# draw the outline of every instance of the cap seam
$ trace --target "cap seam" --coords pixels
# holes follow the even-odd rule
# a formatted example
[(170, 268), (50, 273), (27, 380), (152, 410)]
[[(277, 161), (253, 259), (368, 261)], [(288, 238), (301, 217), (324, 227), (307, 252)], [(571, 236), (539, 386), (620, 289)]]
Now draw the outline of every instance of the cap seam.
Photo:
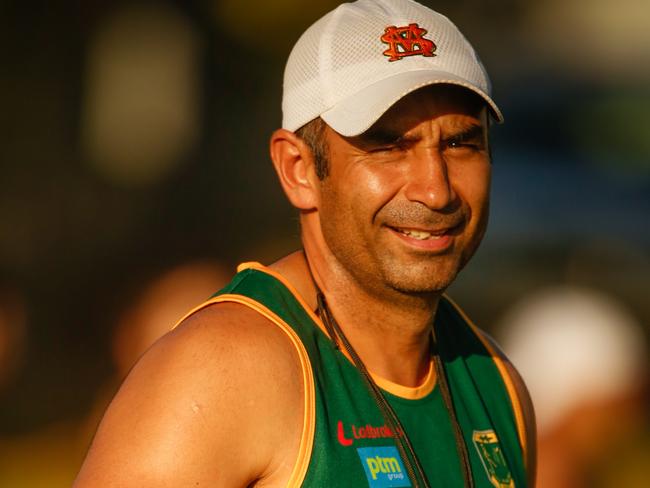
[(324, 28), (320, 39), (318, 56), (319, 68), (319, 75), (318, 77), (321, 90), (321, 95), (325, 106), (332, 105), (331, 81), (332, 71), (332, 41), (333, 37), (332, 33), (335, 28), (334, 26), (344, 6), (340, 6), (333, 11)]

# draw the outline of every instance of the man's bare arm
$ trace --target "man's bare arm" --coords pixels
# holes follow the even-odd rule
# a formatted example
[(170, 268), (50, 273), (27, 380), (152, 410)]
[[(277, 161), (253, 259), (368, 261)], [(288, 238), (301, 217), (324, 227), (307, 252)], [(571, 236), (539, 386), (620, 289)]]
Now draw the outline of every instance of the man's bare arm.
[(271, 485), (289, 475), (293, 464), (286, 459), (295, 459), (302, 427), (302, 375), (297, 357), (284, 333), (261, 316), (239, 305), (219, 304), (197, 313), (159, 341), (143, 356), (125, 381), (106, 413), (75, 483), (74, 488), (205, 486), (242, 487), (264, 478)]

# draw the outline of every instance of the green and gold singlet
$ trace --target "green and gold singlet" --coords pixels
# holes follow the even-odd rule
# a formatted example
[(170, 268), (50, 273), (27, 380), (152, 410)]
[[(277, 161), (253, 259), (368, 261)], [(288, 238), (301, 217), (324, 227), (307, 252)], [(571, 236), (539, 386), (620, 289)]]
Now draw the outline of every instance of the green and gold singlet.
[[(210, 300), (190, 313), (213, 303), (234, 302), (250, 307), (281, 328), (295, 346), (303, 372), (305, 418), (299, 452), (288, 487), (408, 487), (412, 484), (396, 446), (394, 434), (385, 424), (382, 415), (360, 373), (347, 357), (333, 345), (322, 323), (290, 284), (279, 274), (256, 263), (245, 263), (230, 283)], [(501, 361), (461, 311), (446, 297), (440, 301), (435, 321), (438, 349), (445, 368), (454, 407), (468, 452), (474, 483), (477, 488), (526, 487), (524, 460), (525, 440), (520, 406), (510, 379)], [(462, 468), (457, 452), (453, 428), (434, 376), (431, 371), (426, 381), (417, 388), (404, 387), (373, 376), (398, 416), (419, 458), (431, 486), (450, 488), (463, 487)]]

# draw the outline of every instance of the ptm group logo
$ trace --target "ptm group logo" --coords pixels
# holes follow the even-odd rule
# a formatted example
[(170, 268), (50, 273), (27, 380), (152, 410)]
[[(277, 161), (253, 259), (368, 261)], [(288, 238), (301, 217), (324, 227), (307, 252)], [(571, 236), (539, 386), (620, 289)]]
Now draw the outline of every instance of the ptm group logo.
[(370, 488), (404, 487), (410, 487), (412, 486), (396, 446), (385, 446), (383, 447), (376, 447), (356, 448), (369, 483)]

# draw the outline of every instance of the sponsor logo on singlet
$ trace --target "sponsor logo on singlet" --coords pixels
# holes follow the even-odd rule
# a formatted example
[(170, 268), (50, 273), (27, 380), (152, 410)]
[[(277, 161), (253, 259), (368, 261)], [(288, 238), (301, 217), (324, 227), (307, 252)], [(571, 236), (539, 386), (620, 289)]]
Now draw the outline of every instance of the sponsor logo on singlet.
[(402, 460), (396, 447), (394, 446), (386, 446), (382, 447), (374, 447), (356, 448), (369, 483), (370, 488), (398, 487), (411, 487), (411, 483), (405, 470)]
[(396, 437), (391, 429), (386, 425), (378, 426), (374, 426), (370, 424), (359, 426), (351, 424), (347, 434), (343, 422), (339, 420), (337, 426), (337, 438), (340, 444), (344, 446), (349, 446), (353, 444), (355, 439), (357, 440), (366, 439), (391, 438)]
[(473, 431), (473, 441), (488, 477), (493, 486), (497, 488), (514, 488), (515, 485), (499, 443), (497, 436), (493, 430)]

